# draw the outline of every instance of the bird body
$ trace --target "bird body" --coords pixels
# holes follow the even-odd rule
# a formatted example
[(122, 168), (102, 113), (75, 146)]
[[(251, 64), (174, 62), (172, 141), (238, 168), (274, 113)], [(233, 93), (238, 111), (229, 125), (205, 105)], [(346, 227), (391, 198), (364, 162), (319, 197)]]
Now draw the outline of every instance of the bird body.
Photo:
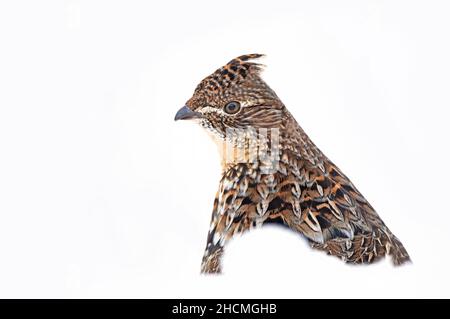
[(214, 203), (211, 222), (201, 268), (202, 273), (220, 273), (222, 257), (227, 241), (246, 231), (269, 223), (279, 223), (305, 236), (313, 248), (322, 250), (347, 262), (359, 264), (373, 262), (387, 255), (391, 255), (395, 266), (410, 260), (402, 244), (387, 227), (372, 207), (351, 182), (313, 143), (274, 92), (260, 77), (261, 65), (252, 61), (260, 54), (250, 54), (234, 59), (205, 79), (197, 87), (193, 96), (177, 114), (175, 119), (195, 119), (206, 129), (218, 144), (222, 155), (222, 176)]

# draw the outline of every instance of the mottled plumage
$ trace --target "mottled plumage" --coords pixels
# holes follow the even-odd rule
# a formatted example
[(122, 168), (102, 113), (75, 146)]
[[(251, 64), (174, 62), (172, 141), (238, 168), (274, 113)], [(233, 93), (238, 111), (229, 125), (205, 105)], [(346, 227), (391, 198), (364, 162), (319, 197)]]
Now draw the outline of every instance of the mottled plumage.
[(351, 182), (312, 142), (276, 95), (261, 78), (261, 65), (252, 61), (262, 55), (252, 54), (236, 58), (203, 80), (197, 87), (192, 97), (177, 114), (175, 119), (196, 119), (211, 135), (218, 144), (222, 155), (222, 176), (214, 203), (211, 223), (201, 269), (205, 273), (216, 273), (221, 271), (221, 258), (227, 241), (249, 229), (271, 222), (283, 224), (305, 236), (313, 247), (352, 263), (370, 263), (390, 254), (396, 266), (410, 260), (402, 244), (387, 227), (372, 207)]

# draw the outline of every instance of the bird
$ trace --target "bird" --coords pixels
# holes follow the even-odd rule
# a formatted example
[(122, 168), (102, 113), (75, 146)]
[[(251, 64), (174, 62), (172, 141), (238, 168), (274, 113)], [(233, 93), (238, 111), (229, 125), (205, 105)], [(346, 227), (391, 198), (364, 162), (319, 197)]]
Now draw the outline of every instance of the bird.
[(311, 140), (276, 94), (262, 78), (263, 65), (257, 61), (264, 54), (247, 54), (235, 58), (202, 80), (196, 87), (192, 96), (175, 115), (175, 120), (191, 120), (203, 127), (217, 144), (221, 158), (221, 177), (215, 198), (207, 241), (201, 265), (201, 274), (222, 274), (222, 261), (226, 245), (233, 239), (252, 229), (269, 224), (281, 225), (303, 236), (313, 249), (321, 250), (350, 264), (370, 264), (389, 255), (394, 265), (400, 265), (411, 261), (408, 253), (400, 241), (385, 224), (375, 210), (350, 180)]

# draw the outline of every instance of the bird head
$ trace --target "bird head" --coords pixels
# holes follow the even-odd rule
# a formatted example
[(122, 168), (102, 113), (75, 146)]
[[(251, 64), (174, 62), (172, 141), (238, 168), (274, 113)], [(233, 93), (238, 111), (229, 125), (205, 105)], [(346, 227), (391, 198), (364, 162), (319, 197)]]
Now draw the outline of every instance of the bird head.
[(266, 129), (275, 128), (281, 125), (284, 106), (275, 93), (261, 78), (262, 65), (253, 61), (264, 55), (258, 54), (250, 54), (238, 57), (232, 60), (201, 81), (195, 90), (193, 95), (176, 114), (175, 120), (197, 119), (201, 126), (211, 132), (218, 138), (225, 139), (227, 135), (227, 131), (239, 129)]

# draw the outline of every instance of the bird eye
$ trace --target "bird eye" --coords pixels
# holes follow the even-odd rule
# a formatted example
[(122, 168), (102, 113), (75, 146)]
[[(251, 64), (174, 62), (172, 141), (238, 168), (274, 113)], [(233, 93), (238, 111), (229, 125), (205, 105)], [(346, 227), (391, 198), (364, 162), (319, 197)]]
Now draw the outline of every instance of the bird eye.
[(232, 101), (225, 105), (224, 110), (226, 113), (231, 114), (236, 114), (240, 109), (240, 104), (238, 102)]

